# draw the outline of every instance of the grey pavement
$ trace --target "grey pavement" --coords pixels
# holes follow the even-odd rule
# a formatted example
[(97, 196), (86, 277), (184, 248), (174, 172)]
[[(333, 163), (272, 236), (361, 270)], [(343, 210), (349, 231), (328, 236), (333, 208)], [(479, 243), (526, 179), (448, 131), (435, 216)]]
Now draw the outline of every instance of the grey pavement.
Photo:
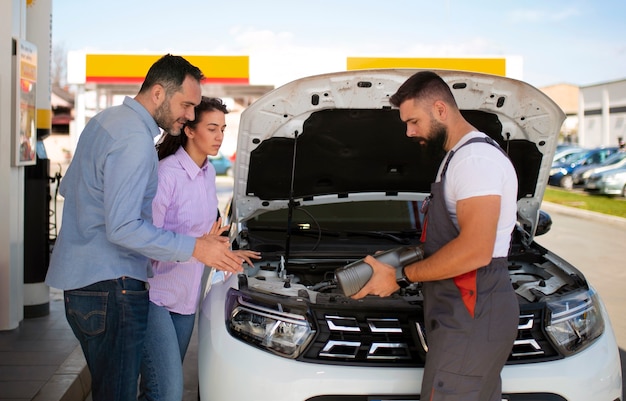
[(91, 389), (91, 380), (82, 351), (77, 340), (73, 334), (65, 317), (62, 293), (51, 289), (50, 306), (50, 313), (42, 317), (24, 319), (16, 330), (0, 331), (0, 401), (83, 401)]

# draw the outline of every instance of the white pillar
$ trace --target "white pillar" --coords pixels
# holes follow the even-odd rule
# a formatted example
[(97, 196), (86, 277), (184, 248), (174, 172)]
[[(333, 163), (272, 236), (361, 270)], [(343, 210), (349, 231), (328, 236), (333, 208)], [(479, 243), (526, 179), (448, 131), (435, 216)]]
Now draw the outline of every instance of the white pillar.
[(70, 126), (70, 132), (71, 142), (73, 146), (72, 153), (73, 154), (76, 148), (80, 134), (81, 134), (86, 124), (86, 113), (85, 84), (77, 84), (75, 93), (74, 112), (74, 121), (72, 122), (73, 126)]
[(607, 146), (615, 146), (615, 143), (611, 143), (610, 132), (610, 100), (609, 89), (608, 85), (602, 87), (602, 99), (601, 108), (602, 112), (601, 117), (601, 140), (600, 145)]
[(25, 38), (26, 0), (0, 1), (0, 103), (6, 107), (0, 107), (0, 185), (2, 189), (0, 193), (0, 330), (9, 330), (17, 328), (23, 317), (23, 241), (24, 168), (12, 166), (13, 141), (15, 118), (12, 85), (16, 84), (13, 65), (14, 61), (13, 38)]
[(70, 137), (73, 147), (70, 151), (74, 152), (80, 135), (86, 124), (86, 101), (85, 97), (86, 73), (86, 53), (77, 51), (69, 51), (67, 58), (67, 80), (69, 84), (74, 85), (75, 89), (74, 115), (74, 119), (70, 126)]
[(586, 125), (585, 116), (584, 111), (585, 113), (585, 108), (584, 91), (579, 89), (578, 114), (578, 130), (577, 134), (578, 140), (577, 142), (578, 146), (585, 147), (585, 133)]

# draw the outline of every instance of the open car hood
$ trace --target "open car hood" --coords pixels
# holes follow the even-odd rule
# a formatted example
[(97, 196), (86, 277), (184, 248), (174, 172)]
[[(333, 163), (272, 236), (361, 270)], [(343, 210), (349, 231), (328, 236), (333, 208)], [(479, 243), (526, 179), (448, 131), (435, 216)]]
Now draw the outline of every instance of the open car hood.
[[(399, 117), (398, 110), (390, 106), (389, 98), (406, 79), (419, 70), (411, 69), (380, 69), (339, 72), (303, 78), (284, 85), (268, 93), (249, 106), (241, 115), (234, 175), (233, 211), (235, 220), (241, 222), (266, 211), (287, 208), (292, 204), (313, 204), (385, 199), (420, 200), (427, 196), (441, 160), (423, 153), (420, 146), (406, 136), (406, 127)], [(475, 127), (495, 139), (510, 156), (518, 175), (518, 221), (525, 234), (524, 242), (531, 242), (535, 233), (541, 202), (547, 183), (560, 128), (565, 117), (561, 109), (543, 93), (529, 84), (509, 78), (461, 71), (441, 70), (436, 72), (448, 83), (463, 114)]]

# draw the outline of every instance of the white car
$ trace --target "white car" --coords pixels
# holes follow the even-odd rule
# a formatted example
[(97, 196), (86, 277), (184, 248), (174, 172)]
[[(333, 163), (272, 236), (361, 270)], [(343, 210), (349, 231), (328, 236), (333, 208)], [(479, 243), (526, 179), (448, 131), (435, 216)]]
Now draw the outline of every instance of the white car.
[[(423, 153), (420, 146), (405, 136), (406, 127), (387, 100), (415, 70), (391, 69), (342, 72), (302, 78), (271, 91), (241, 113), (235, 168), (233, 197), (227, 217), (232, 224), (229, 235), (234, 248), (260, 250), (264, 258), (243, 274), (226, 277), (215, 273), (199, 311), (199, 396), (202, 401), (339, 401), (420, 400), (421, 376), (429, 342), (423, 324), (421, 285), (415, 284), (387, 298), (371, 297), (356, 301), (344, 295), (336, 273), (350, 263), (381, 250), (418, 245), (422, 226), (420, 203), (427, 196), (440, 160)], [(599, 295), (579, 270), (532, 240), (550, 227), (550, 217), (539, 211), (564, 115), (554, 102), (535, 88), (523, 82), (499, 76), (444, 70), (437, 72), (448, 82), (464, 115), (476, 127), (490, 135), (508, 152), (519, 176), (518, 219), (509, 258), (509, 270), (520, 304), (519, 333), (503, 373), (503, 399), (514, 401), (612, 401), (622, 399), (620, 356), (611, 325)]]

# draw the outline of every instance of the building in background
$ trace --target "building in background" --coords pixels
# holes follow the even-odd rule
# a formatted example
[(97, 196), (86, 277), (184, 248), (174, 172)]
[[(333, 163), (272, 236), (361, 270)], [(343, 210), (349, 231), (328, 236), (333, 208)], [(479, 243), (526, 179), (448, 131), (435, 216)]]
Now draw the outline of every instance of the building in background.
[(579, 98), (579, 87), (571, 84), (557, 84), (539, 88), (543, 92), (559, 105), (559, 107), (566, 113), (566, 118), (561, 129), (561, 135), (560, 142), (565, 143), (578, 144), (578, 130), (579, 120), (578, 116)]
[(626, 139), (626, 79), (613, 81), (580, 87), (579, 106), (578, 116), (579, 120), (579, 145), (587, 147), (621, 145)]

